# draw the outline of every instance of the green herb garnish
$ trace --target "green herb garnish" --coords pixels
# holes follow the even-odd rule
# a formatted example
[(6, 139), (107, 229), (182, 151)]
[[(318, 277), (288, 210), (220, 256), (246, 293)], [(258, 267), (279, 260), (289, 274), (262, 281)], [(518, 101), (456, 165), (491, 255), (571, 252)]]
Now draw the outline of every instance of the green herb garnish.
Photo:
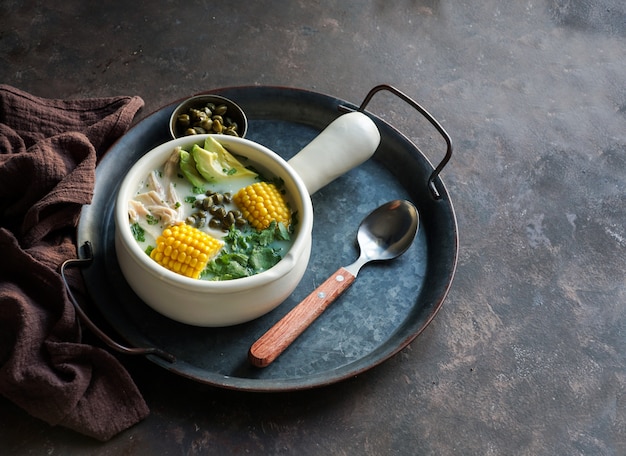
[(136, 241), (141, 242), (145, 242), (145, 232), (143, 228), (137, 223), (135, 223), (131, 225), (131, 231)]
[(283, 256), (280, 249), (273, 246), (274, 242), (282, 240), (286, 241), (290, 239), (289, 233), (283, 224), (274, 222), (266, 229), (259, 231), (249, 228), (244, 231), (231, 227), (228, 233), (223, 239), (225, 243), (220, 254), (208, 264), (202, 274), (202, 279), (213, 280), (228, 280), (250, 276), (267, 270), (279, 262)]

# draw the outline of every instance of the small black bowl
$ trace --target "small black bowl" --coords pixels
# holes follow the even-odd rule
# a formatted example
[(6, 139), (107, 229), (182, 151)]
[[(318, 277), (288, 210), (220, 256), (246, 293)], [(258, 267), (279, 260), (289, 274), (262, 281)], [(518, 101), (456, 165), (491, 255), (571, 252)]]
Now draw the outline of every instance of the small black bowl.
[[(175, 139), (187, 135), (186, 130), (192, 125), (181, 125), (179, 122), (179, 116), (183, 114), (189, 114), (191, 109), (201, 110), (211, 103), (217, 107), (222, 105), (226, 107), (226, 113), (221, 116), (226, 122), (220, 122), (223, 128), (222, 133), (227, 134), (228, 121), (236, 123), (236, 132), (238, 137), (244, 137), (247, 131), (247, 118), (241, 107), (231, 100), (221, 96), (208, 94), (197, 95), (186, 100), (179, 104), (174, 111), (170, 119), (170, 134)], [(221, 132), (212, 129), (208, 131), (200, 131), (200, 133), (214, 133), (218, 134)], [(212, 119), (217, 113), (212, 113)]]

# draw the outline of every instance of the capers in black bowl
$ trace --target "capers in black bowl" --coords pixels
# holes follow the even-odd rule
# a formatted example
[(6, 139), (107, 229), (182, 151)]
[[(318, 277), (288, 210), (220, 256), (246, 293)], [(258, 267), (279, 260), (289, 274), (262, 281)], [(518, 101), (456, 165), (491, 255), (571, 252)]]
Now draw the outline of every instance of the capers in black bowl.
[(170, 122), (170, 132), (173, 138), (197, 134), (223, 134), (241, 137), (245, 136), (247, 129), (247, 118), (240, 106), (230, 99), (217, 95), (206, 94), (193, 96), (179, 104), (171, 115)]

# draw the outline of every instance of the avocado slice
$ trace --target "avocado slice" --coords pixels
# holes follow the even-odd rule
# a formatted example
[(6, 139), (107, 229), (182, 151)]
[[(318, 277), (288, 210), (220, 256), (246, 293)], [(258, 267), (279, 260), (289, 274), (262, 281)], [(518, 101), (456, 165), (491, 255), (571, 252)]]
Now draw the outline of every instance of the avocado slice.
[(246, 168), (229, 152), (216, 140), (210, 136), (206, 138), (203, 148), (195, 144), (192, 149), (191, 153), (196, 165), (197, 170), (202, 177), (209, 181), (215, 181), (230, 177), (248, 177), (246, 176), (257, 177), (256, 173)]
[(204, 178), (200, 174), (197, 169), (195, 161), (192, 155), (188, 152), (184, 150), (180, 149), (180, 167), (181, 171), (185, 177), (194, 187), (201, 188), (205, 186), (206, 182)]

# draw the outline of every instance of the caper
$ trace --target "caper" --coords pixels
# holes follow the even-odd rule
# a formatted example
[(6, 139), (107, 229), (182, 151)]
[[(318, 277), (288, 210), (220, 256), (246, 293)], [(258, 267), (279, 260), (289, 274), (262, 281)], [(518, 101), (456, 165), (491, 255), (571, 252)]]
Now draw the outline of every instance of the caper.
[(217, 210), (216, 210), (214, 215), (222, 219), (226, 216), (226, 211), (224, 207), (222, 206), (218, 206)]
[(186, 128), (189, 127), (190, 123), (190, 118), (188, 114), (182, 114), (177, 117), (177, 123), (178, 121), (180, 127), (182, 128)]
[(208, 119), (204, 119), (201, 123), (200, 121), (200, 127), (208, 131), (212, 129), (213, 120), (209, 118), (206, 118)]
[(211, 215), (215, 215), (214, 216), (218, 214), (218, 210), (219, 210), (221, 206), (216, 205), (212, 205), (208, 210)]
[(219, 120), (215, 120), (214, 118), (212, 128), (214, 132), (218, 133), (222, 133), (223, 128), (222, 124)]
[(237, 227), (241, 227), (245, 225), (248, 222), (242, 217), (238, 217), (235, 219), (235, 223)]
[(227, 204), (231, 203), (232, 199), (232, 196), (230, 192), (226, 192), (222, 195), (224, 199), (224, 202)]
[(202, 218), (197, 214), (192, 214), (191, 216), (187, 218), (187, 223), (192, 226), (197, 227), (201, 227), (203, 222)]
[(209, 227), (212, 228), (217, 229), (221, 229), (222, 227), (222, 223), (220, 219), (216, 218), (212, 218), (209, 222)]
[(228, 212), (223, 220), (227, 227), (228, 227), (232, 226), (235, 222), (235, 217), (231, 210), (230, 212)]
[(209, 196), (210, 197), (207, 197), (202, 200), (202, 207), (204, 210), (208, 210), (214, 205), (214, 201), (213, 197)]
[(217, 106), (214, 111), (215, 113), (216, 114), (222, 116), (227, 112), (228, 108), (226, 105), (222, 104), (222, 105)]
[(227, 105), (221, 104), (217, 106), (213, 103), (207, 103), (203, 108), (189, 108), (187, 112), (177, 116), (176, 121), (176, 127), (178, 131), (183, 131), (185, 135), (189, 135), (210, 133), (225, 134), (233, 136), (239, 136), (237, 122), (233, 121), (231, 117), (226, 116), (228, 109)]
[(202, 112), (194, 108), (191, 108), (189, 111), (190, 120), (193, 122), (196, 122), (199, 118), (199, 114)]
[(223, 204), (224, 200), (224, 195), (219, 193), (217, 193), (211, 197), (214, 201), (214, 204), (220, 205)]

